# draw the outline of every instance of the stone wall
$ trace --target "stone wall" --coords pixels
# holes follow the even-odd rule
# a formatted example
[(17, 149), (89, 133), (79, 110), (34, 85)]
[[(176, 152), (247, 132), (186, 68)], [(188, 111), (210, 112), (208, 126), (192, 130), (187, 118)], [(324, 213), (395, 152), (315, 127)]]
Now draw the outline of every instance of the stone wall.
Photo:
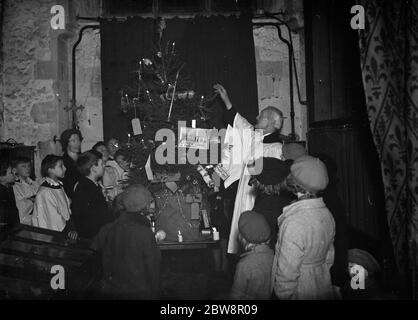
[[(3, 105), (3, 124), (0, 139), (4, 141), (11, 138), (26, 145), (37, 146), (39, 141), (48, 141), (59, 135), (61, 129), (70, 125), (68, 113), (63, 110), (67, 103), (68, 95), (68, 73), (66, 59), (67, 46), (65, 40), (68, 36), (66, 30), (52, 30), (50, 23), (52, 16), (50, 12), (52, 6), (58, 4), (67, 5), (67, 1), (45, 0), (4, 0), (4, 17), (2, 29), (3, 51), (3, 62), (1, 71), (3, 76), (3, 90), (1, 98)], [(35, 156), (35, 167), (39, 175), (40, 160), (38, 150)]]
[[(0, 140), (4, 141), (11, 138), (22, 144), (38, 146), (39, 142), (51, 141), (55, 136), (59, 137), (62, 131), (71, 127), (72, 114), (64, 109), (71, 105), (71, 55), (72, 47), (77, 39), (78, 31), (83, 26), (74, 19), (76, 15), (100, 15), (101, 1), (97, 0), (4, 0), (4, 16), (2, 37), (3, 43), (3, 59), (0, 65), (4, 85), (1, 97), (0, 112), (4, 119), (3, 124), (0, 128)], [(52, 30), (50, 23), (52, 15), (50, 11), (53, 5), (64, 5), (66, 17), (65, 30)], [(101, 96), (97, 89), (100, 85), (100, 62), (95, 73), (94, 82), (99, 85), (93, 86), (95, 93), (86, 92), (83, 81), (80, 84), (80, 93), (77, 97), (94, 96), (93, 100)], [(91, 51), (85, 49), (88, 38), (79, 49), (82, 55), (80, 77), (89, 77), (83, 69), (90, 62), (86, 60)], [(35, 156), (35, 167), (39, 172), (40, 158), (40, 151), (38, 147)], [(101, 120), (92, 122), (101, 124)], [(91, 105), (89, 100), (85, 103)], [(0, 94), (2, 88), (0, 83)], [(3, 104), (3, 113), (1, 109)]]
[[(86, 29), (83, 33), (81, 41), (77, 47), (76, 52), (76, 100), (78, 105), (82, 105), (83, 109), (77, 112), (77, 123), (83, 136), (82, 151), (90, 149), (96, 142), (103, 140), (103, 128), (101, 78), (100, 47), (100, 34), (99, 30)], [(102, 15), (102, 2), (99, 0), (73, 0), (70, 4), (70, 13), (72, 17), (80, 16), (85, 17), (97, 17)], [(80, 20), (76, 21), (73, 18), (74, 22), (73, 31), (75, 35), (71, 48), (73, 44), (77, 39), (80, 31), (83, 26), (90, 25), (96, 25), (99, 23), (92, 21)]]
[[(275, 106), (282, 110), (284, 114), (287, 118), (284, 122), (282, 133), (287, 134), (291, 133), (290, 108), (289, 54), (287, 45), (279, 39), (277, 28), (270, 26), (254, 28), (254, 37), (256, 61), (259, 105), (260, 111), (269, 106)], [(298, 79), (300, 87), (302, 101), (306, 100), (305, 83), (305, 54), (303, 24), (303, 7), (302, 0), (294, 1), (281, 0), (277, 1), (270, 1), (270, 4), (265, 4), (266, 11), (275, 12), (286, 11), (285, 15), (280, 17), (290, 25), (296, 64), (296, 71), (293, 69), (293, 93), (295, 112), (295, 132), (300, 140), (306, 140), (307, 124), (307, 108), (299, 102), (297, 92), (295, 72), (297, 71)], [(288, 29), (282, 25), (281, 30), (282, 37), (289, 40)], [(257, 20), (257, 22), (275, 22), (274, 20), (268, 19)]]
[(3, 74), (4, 88), (3, 93), (4, 115), (4, 127), (2, 140), (12, 138), (19, 142), (29, 145), (34, 145), (39, 141), (47, 140), (57, 133), (57, 85), (55, 81), (57, 69), (53, 62), (53, 49), (51, 43), (52, 31), (50, 27), (50, 8), (56, 2), (50, 1), (7, 0), (5, 4), (3, 31)]
[[(49, 141), (71, 126), (71, 113), (63, 109), (71, 104), (71, 51), (82, 26), (96, 23), (87, 21), (76, 21), (75, 16), (85, 16), (96, 17), (102, 14), (101, 0), (4, 0), (3, 40), (3, 60), (0, 59), (0, 68), (2, 75), (0, 82), (0, 95), (3, 90), (0, 101), (0, 114), (4, 119), (3, 126), (0, 119), (0, 140), (11, 138), (27, 145), (35, 145), (40, 141)], [(78, 112), (78, 124), (85, 139), (82, 146), (83, 151), (89, 148), (97, 141), (103, 138), (101, 80), (100, 67), (100, 35), (97, 31), (86, 30), (76, 52), (77, 104), (85, 106), (83, 110)], [(278, 39), (276, 31), (270, 27), (254, 28), (254, 38), (256, 54), (259, 103), (260, 110), (269, 105), (279, 106), (288, 118), (290, 110), (288, 70), (288, 55), (286, 45)], [(278, 1), (266, 1), (266, 10), (272, 12), (287, 10), (286, 18), (293, 30), (292, 34), (302, 95), (305, 100), (305, 79), (302, 0), (294, 1), (280, 0)], [(51, 7), (56, 4), (62, 4), (66, 10), (66, 30), (62, 31), (52, 30), (50, 26)], [(307, 123), (306, 108), (298, 103), (295, 81), (294, 96), (296, 119), (296, 132), (301, 139), (305, 139)], [(290, 134), (290, 119), (285, 122), (283, 133)], [(283, 34), (287, 39), (287, 32), (284, 28)]]
[(83, 34), (83, 38), (78, 47), (76, 53), (76, 93), (77, 103), (82, 105), (85, 108), (78, 114), (78, 124), (82, 133), (84, 138), (82, 146), (82, 149), (89, 149), (98, 141), (103, 141), (103, 123), (102, 100), (101, 75), (100, 52), (100, 34), (98, 30), (87, 29)]

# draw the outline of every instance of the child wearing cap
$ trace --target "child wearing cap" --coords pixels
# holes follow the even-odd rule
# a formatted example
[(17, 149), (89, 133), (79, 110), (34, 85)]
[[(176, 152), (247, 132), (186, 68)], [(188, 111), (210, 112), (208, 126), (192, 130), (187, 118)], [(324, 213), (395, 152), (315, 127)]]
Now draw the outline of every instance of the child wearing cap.
[(291, 174), (287, 180), (287, 187), (298, 197), (297, 201), (284, 208), (283, 213), (278, 219), (279, 233), (276, 245), (272, 273), (272, 288), (277, 297), (284, 300), (289, 299), (295, 300), (334, 299), (334, 290), (331, 282), (330, 269), (334, 261), (334, 248), (333, 244), (335, 232), (335, 224), (334, 219), (321, 198), (318, 198), (318, 193), (326, 188), (328, 181), (328, 177), (326, 167), (319, 159), (308, 156), (302, 156), (295, 160), (291, 167)]
[(284, 143), (282, 147), (282, 153), (281, 160), (291, 160), (293, 161), (299, 158), (308, 154), (306, 149), (302, 144), (298, 143)]
[(128, 299), (155, 299), (159, 298), (160, 280), (160, 272), (161, 254), (153, 234), (148, 216), (154, 212), (154, 200), (151, 194), (144, 186), (138, 184), (130, 186), (117, 198), (121, 206), (120, 211), (120, 216), (113, 222), (104, 226), (93, 241), (93, 248), (102, 252), (102, 259), (104, 272), (103, 291), (109, 298)]
[(238, 238), (245, 252), (241, 256), (241, 258), (237, 265), (233, 284), (230, 295), (231, 299), (238, 300), (268, 300), (271, 296), (271, 290), (270, 286), (271, 280), (271, 272), (274, 254), (273, 250), (268, 245), (271, 234), (269, 225), (263, 215), (257, 213), (252, 211), (248, 211), (241, 214), (238, 224), (239, 233)]

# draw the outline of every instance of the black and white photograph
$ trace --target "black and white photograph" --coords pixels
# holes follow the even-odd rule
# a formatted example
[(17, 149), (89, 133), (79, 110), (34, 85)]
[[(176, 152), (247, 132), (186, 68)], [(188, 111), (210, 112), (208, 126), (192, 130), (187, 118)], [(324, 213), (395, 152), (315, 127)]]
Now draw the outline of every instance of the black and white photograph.
[(280, 309), (286, 300), (369, 301), (418, 300), (418, 1), (406, 0), (0, 0), (0, 302), (29, 300), (44, 301), (111, 301), (134, 300), (157, 316), (192, 318), (210, 315), (256, 317), (267, 312), (263, 305)]

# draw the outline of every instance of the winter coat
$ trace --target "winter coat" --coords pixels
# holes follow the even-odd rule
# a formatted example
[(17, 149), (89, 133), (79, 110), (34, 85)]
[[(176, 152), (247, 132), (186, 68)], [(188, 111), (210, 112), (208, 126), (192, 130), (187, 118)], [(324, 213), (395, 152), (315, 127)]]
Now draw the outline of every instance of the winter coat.
[(335, 233), (335, 224), (334, 219), (321, 198), (298, 201), (284, 208), (283, 213), (278, 219), (279, 231), (272, 271), (272, 288), (279, 299), (305, 300), (328, 299), (334, 299), (330, 273), (330, 269), (334, 261), (334, 248), (333, 244)]
[(113, 218), (102, 192), (102, 190), (100, 186), (89, 179), (85, 177), (81, 177), (75, 187), (71, 206), (75, 225), (77, 231), (80, 236), (85, 238), (92, 239), (99, 231), (102, 226), (112, 221)]
[(267, 245), (263, 244), (256, 247), (249, 251), (242, 254), (240, 260), (237, 265), (233, 285), (231, 292), (231, 298), (237, 300), (265, 300), (271, 298), (271, 292), (270, 288), (271, 280), (271, 271), (274, 254), (273, 250)]
[(105, 292), (109, 294), (114, 298), (139, 299), (155, 299), (159, 297), (160, 283), (160, 274), (161, 254), (152, 231), (149, 220), (145, 217), (138, 214), (123, 212), (120, 217), (113, 222), (104, 226), (93, 241), (93, 248), (102, 252), (103, 267), (105, 276), (104, 287)]

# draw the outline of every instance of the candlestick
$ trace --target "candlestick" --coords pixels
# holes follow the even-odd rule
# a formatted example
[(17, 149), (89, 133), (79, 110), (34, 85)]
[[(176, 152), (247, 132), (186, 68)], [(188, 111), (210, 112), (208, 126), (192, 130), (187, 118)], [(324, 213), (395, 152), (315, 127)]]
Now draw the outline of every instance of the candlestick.
[(173, 90), (173, 92), (170, 105), (169, 112), (167, 120), (168, 122), (170, 121), (172, 109), (175, 95), (176, 91), (176, 87), (179, 75), (181, 68), (180, 68), (177, 73), (176, 76), (175, 82)]

